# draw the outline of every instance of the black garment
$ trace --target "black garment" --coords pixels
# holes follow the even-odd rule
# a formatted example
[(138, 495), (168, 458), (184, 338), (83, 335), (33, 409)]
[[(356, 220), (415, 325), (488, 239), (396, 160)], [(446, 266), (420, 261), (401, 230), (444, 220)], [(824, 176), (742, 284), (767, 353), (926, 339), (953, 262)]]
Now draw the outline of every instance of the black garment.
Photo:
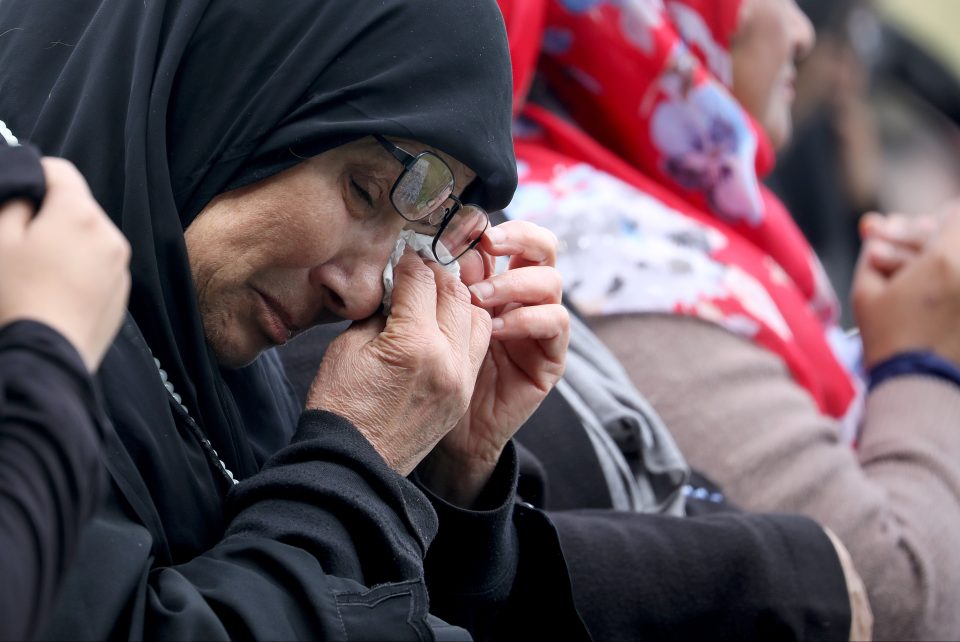
[(0, 204), (15, 198), (25, 198), (31, 200), (35, 207), (39, 207), (45, 194), (45, 182), (39, 154), (32, 146), (9, 146), (4, 139), (0, 136)]
[(58, 333), (44, 325), (30, 321), (18, 321), (0, 328), (0, 507), (0, 617), (0, 639), (30, 639), (48, 613), (65, 574), (75, 556), (81, 528), (93, 514), (102, 495), (103, 475), (99, 457), (105, 427), (92, 380), (76, 350)]
[[(275, 359), (268, 355), (241, 371), (221, 372), (205, 343), (182, 232), (212, 196), (270, 175), (340, 144), (374, 132), (414, 139), (448, 152), (478, 173), (474, 199), (490, 207), (505, 205), (517, 183), (510, 136), (510, 68), (502, 20), (494, 0), (380, 0), (376, 2), (279, 0), (79, 0), (66, 9), (56, 0), (5, 0), (0, 6), (0, 113), (18, 107), (8, 124), (52, 154), (68, 157), (83, 171), (96, 198), (132, 243), (131, 314), (98, 371), (108, 414), (117, 431), (108, 435), (106, 464), (113, 482), (106, 505), (82, 536), (79, 562), (71, 572), (45, 635), (56, 638), (297, 639), (465, 638), (466, 632), (428, 615), (427, 608), (480, 636), (508, 637), (535, 633), (552, 638), (586, 635), (573, 607), (556, 533), (538, 512), (514, 506), (516, 456), (508, 450), (488, 489), (486, 510), (459, 512), (390, 470), (354, 428), (333, 414), (299, 412)], [(455, 544), (468, 539), (490, 555), (485, 565), (472, 562), (477, 552)], [(165, 390), (156, 357), (184, 405)], [(218, 460), (243, 481), (233, 488)], [(432, 562), (425, 578), (424, 559), (428, 545)], [(531, 590), (545, 573), (550, 584)]]
[[(555, 390), (517, 434), (520, 471), (520, 493), (524, 500), (544, 508), (557, 529), (572, 579), (575, 602), (594, 640), (838, 640), (848, 638), (851, 617), (845, 580), (834, 547), (819, 525), (803, 516), (740, 513), (728, 504), (689, 501), (697, 516), (682, 518), (611, 510), (612, 502), (595, 454), (576, 413)], [(278, 351), (295, 390), (305, 395), (325, 348), (342, 329), (327, 325), (297, 338)], [(727, 512), (715, 512), (722, 505)]]
[(835, 550), (819, 525), (802, 516), (732, 513), (683, 518), (612, 511), (549, 512), (561, 536), (561, 542), (569, 564), (576, 603), (593, 637), (598, 640), (847, 640), (850, 627), (849, 599)]
[[(31, 637), (49, 610), (65, 572), (75, 554), (81, 527), (92, 516), (102, 492), (103, 473), (98, 459), (105, 425), (92, 381), (77, 351), (62, 335), (47, 326), (33, 321), (19, 321), (0, 327), (0, 578), (0, 639), (23, 639)], [(39, 206), (45, 191), (45, 182), (37, 151), (29, 146), (11, 147), (0, 137), (0, 206), (14, 198), (27, 198)]]
[[(521, 471), (520, 492), (543, 488), (542, 503), (558, 530), (572, 580), (576, 605), (595, 640), (843, 640), (849, 636), (851, 613), (845, 580), (835, 549), (819, 524), (804, 516), (742, 513), (729, 504), (687, 498), (687, 518), (606, 510), (612, 504), (596, 460), (573, 411), (558, 393), (550, 404), (545, 402), (518, 433)], [(695, 473), (690, 483), (717, 491), (710, 481)]]

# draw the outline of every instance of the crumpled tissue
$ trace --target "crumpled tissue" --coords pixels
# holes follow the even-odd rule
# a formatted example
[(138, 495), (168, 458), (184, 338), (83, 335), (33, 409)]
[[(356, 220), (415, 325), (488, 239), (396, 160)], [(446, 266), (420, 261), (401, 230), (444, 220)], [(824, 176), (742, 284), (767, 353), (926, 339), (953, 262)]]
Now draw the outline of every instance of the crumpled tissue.
[[(400, 235), (383, 273), (384, 294), (382, 303), (385, 314), (389, 315), (394, 285), (394, 269), (408, 245), (422, 257), (437, 263), (432, 247), (434, 237), (417, 233), (411, 230), (403, 230)], [(459, 278), (460, 274), (460, 267), (458, 262), (454, 261), (441, 267), (445, 270), (452, 273)], [(450, 256), (443, 245), (438, 243), (437, 251), (441, 258), (445, 259)]]

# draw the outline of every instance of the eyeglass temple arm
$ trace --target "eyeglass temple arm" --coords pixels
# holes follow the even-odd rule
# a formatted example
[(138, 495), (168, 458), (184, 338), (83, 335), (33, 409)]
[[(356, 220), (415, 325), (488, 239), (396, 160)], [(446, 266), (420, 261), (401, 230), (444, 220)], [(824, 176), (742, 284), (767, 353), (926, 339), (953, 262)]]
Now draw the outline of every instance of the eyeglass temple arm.
[(379, 134), (373, 134), (374, 137), (384, 148), (387, 151), (396, 159), (406, 167), (408, 167), (416, 161), (416, 157), (412, 155), (395, 145)]

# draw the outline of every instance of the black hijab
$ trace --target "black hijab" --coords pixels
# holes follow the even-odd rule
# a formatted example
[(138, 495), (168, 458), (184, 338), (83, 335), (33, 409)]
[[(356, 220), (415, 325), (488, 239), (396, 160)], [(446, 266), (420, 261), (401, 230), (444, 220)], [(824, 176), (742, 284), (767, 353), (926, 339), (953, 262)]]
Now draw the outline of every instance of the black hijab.
[(214, 195), (274, 174), (306, 158), (373, 132), (417, 140), (447, 152), (479, 175), (470, 198), (491, 209), (505, 207), (517, 183), (510, 135), (511, 73), (504, 27), (495, 0), (73, 0), (3, 0), (0, 4), (0, 111), (13, 129), (49, 154), (70, 158), (86, 176), (97, 199), (130, 240), (133, 249), (131, 311), (151, 347), (226, 463), (242, 476), (254, 472), (256, 459), (247, 440), (237, 437), (254, 418), (239, 407), (231, 389), (244, 392), (270, 385), (271, 368), (261, 364), (230, 375), (228, 386), (204, 340), (182, 232)]

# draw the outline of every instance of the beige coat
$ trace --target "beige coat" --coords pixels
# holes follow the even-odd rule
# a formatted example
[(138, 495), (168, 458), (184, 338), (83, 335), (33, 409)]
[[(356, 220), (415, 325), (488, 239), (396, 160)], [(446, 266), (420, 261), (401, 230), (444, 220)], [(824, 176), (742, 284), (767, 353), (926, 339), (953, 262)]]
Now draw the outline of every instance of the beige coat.
[(692, 466), (723, 486), (730, 499), (747, 510), (804, 512), (835, 531), (846, 544), (866, 585), (875, 615), (875, 639), (960, 639), (960, 387), (929, 376), (903, 376), (884, 383), (869, 396), (858, 451), (837, 441), (838, 422), (822, 415), (807, 392), (794, 382), (781, 358), (719, 327), (693, 318), (650, 315), (595, 319), (592, 326), (620, 358), (635, 383), (662, 416)]

